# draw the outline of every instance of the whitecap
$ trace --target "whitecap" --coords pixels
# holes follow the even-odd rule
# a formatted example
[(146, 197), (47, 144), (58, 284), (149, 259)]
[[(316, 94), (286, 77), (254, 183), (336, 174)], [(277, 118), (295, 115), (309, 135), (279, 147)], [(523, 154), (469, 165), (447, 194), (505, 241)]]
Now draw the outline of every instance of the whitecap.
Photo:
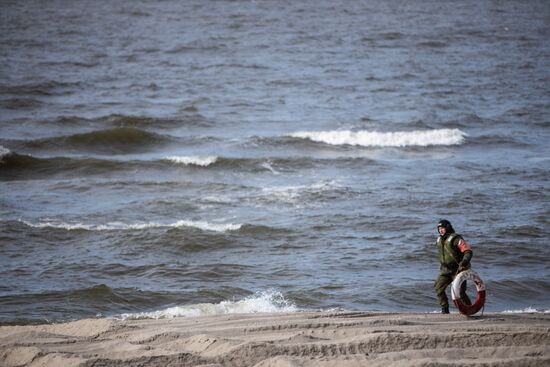
[(270, 200), (276, 200), (286, 202), (294, 202), (299, 199), (304, 195), (320, 193), (341, 188), (339, 184), (333, 180), (324, 180), (308, 185), (283, 186), (273, 187), (265, 187), (261, 189), (264, 197)]
[(205, 303), (177, 306), (150, 312), (132, 313), (126, 313), (116, 317), (124, 320), (131, 319), (156, 319), (180, 317), (191, 317), (209, 315), (230, 314), (263, 313), (297, 312), (298, 308), (291, 302), (284, 297), (281, 292), (273, 290), (267, 290), (269, 291), (259, 292), (252, 296), (236, 301), (223, 301), (217, 304), (209, 303)]
[(0, 162), (1, 160), (4, 156), (11, 154), (10, 153), (12, 152), (10, 150), (0, 145)]
[(511, 314), (528, 313), (550, 313), (550, 309), (545, 310), (539, 309), (537, 309), (533, 307), (527, 307), (523, 309), (513, 310), (506, 310), (501, 313), (503, 313), (507, 314), (507, 313)]
[(222, 204), (228, 204), (233, 203), (233, 200), (232, 199), (228, 197), (218, 196), (204, 196), (203, 198), (202, 196), (201, 202), (209, 203)]
[(182, 226), (198, 228), (204, 230), (221, 232), (230, 231), (234, 231), (239, 230), (242, 226), (242, 224), (236, 224), (230, 223), (226, 224), (220, 223), (212, 223), (204, 221), (195, 221), (181, 220), (169, 226), (176, 227), (182, 227)]
[(223, 232), (228, 231), (234, 231), (239, 230), (242, 226), (242, 224), (225, 223), (212, 223), (205, 221), (199, 221), (181, 220), (172, 223), (150, 222), (135, 223), (111, 222), (104, 224), (88, 224), (77, 222), (70, 223), (66, 222), (48, 221), (41, 221), (37, 223), (33, 223), (21, 220), (21, 222), (31, 227), (40, 228), (54, 228), (70, 230), (85, 230), (94, 231), (117, 230), (137, 230), (149, 228), (155, 228), (170, 227), (174, 228), (181, 227), (192, 227), (207, 231)]
[(324, 143), (332, 145), (352, 145), (370, 147), (395, 147), (418, 146), (445, 145), (459, 145), (464, 142), (466, 134), (458, 129), (436, 129), (432, 130), (403, 131), (393, 132), (373, 132), (364, 130), (360, 131), (339, 130), (333, 131), (302, 131), (290, 134), (289, 137), (308, 139), (312, 141)]
[(205, 167), (215, 163), (219, 158), (216, 156), (168, 156), (163, 158), (173, 163), (187, 165), (193, 165)]
[(270, 171), (275, 175), (279, 175), (280, 173), (272, 167), (271, 163), (268, 161), (269, 162), (265, 162), (261, 163), (261, 167), (266, 169)]

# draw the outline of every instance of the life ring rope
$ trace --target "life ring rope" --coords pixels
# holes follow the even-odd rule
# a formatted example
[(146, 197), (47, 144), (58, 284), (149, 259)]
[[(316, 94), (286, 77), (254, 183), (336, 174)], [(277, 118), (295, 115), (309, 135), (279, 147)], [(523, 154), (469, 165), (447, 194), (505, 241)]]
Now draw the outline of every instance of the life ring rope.
[[(458, 274), (453, 281), (451, 285), (451, 294), (453, 302), (460, 312), (465, 315), (469, 316), (474, 314), (484, 307), (486, 296), (486, 289), (483, 282), (477, 273), (472, 270), (467, 270)], [(470, 305), (465, 304), (460, 297), (460, 291), (463, 283), (468, 280), (471, 280), (476, 287), (477, 293), (475, 301)]]

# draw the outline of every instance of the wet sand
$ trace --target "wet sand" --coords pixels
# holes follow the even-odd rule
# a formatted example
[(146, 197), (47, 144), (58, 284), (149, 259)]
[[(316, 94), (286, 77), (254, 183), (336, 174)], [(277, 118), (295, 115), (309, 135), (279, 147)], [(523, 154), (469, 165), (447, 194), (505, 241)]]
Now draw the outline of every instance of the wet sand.
[(497, 366), (550, 366), (550, 314), (489, 314), (468, 318), (458, 314), (391, 314), (356, 312), (324, 313), (255, 314), (237, 314), (153, 320), (90, 319), (60, 324), (0, 327), (0, 366), (245, 366), (268, 367), (306, 366)]

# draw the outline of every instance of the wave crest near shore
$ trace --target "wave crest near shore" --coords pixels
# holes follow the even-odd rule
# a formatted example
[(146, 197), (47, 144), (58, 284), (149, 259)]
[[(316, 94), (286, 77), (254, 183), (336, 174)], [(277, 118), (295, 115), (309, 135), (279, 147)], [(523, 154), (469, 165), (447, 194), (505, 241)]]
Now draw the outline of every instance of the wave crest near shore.
[(307, 139), (313, 141), (333, 145), (352, 145), (370, 147), (398, 147), (415, 146), (450, 145), (459, 145), (464, 142), (466, 134), (462, 131), (458, 129), (435, 129), (433, 130), (427, 130), (388, 132), (374, 132), (365, 130), (359, 131), (340, 130), (334, 131), (302, 131), (290, 134), (289, 136), (295, 138)]
[(550, 314), (550, 309), (539, 309), (532, 307), (527, 307), (523, 309), (510, 310), (506, 310), (501, 313), (506, 314), (513, 314), (532, 313), (546, 313)]
[(254, 295), (238, 301), (223, 301), (217, 304), (209, 303), (205, 303), (182, 306), (176, 306), (157, 311), (136, 313), (126, 313), (119, 316), (122, 320), (132, 319), (157, 319), (181, 317), (190, 317), (223, 314), (265, 313), (290, 312), (294, 312), (298, 311), (297, 307), (283, 296), (282, 293), (274, 290), (267, 290), (269, 291), (259, 292)]

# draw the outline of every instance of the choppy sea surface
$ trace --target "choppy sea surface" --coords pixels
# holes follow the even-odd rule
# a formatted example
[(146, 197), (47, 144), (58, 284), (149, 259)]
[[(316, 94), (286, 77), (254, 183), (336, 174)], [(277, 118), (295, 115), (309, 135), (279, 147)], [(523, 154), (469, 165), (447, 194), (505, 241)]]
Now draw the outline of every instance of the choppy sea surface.
[(487, 284), (486, 312), (550, 310), (549, 190), (550, 186), (550, 3), (546, 1), (175, 1), (58, 1), (1, 1), (0, 14), (0, 323), (29, 323), (103, 316), (126, 317), (164, 317), (233, 312), (324, 310), (332, 309), (431, 313), (439, 309), (432, 287), (438, 272), (435, 225), (440, 218), (448, 218), (474, 249), (473, 267)]

